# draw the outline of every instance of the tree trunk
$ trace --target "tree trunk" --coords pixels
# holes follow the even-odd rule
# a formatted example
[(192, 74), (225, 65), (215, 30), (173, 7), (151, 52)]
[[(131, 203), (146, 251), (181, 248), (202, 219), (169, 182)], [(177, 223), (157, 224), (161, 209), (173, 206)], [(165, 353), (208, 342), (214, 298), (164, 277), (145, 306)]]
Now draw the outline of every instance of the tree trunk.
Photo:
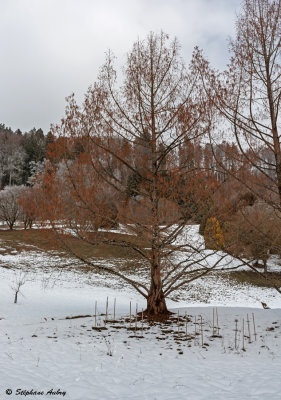
[(147, 303), (147, 308), (146, 312), (148, 316), (155, 317), (161, 317), (165, 318), (169, 316), (170, 312), (168, 310), (166, 305), (165, 296), (163, 292), (162, 283), (160, 273), (160, 267), (153, 267), (151, 273), (151, 283), (150, 290), (148, 294)]
[[(275, 159), (276, 163), (276, 167), (277, 185), (279, 197), (279, 207), (281, 204), (281, 151), (278, 130), (277, 123), (278, 113), (276, 114), (274, 102), (273, 88), (273, 84), (271, 76), (270, 69), (269, 59), (266, 53), (266, 51), (264, 48), (264, 54), (266, 71), (267, 83), (267, 90), (268, 100), (272, 130), (273, 146)], [(267, 138), (266, 141), (263, 137), (263, 142), (267, 143)]]
[(264, 274), (266, 277), (268, 272), (267, 265), (267, 261), (265, 258), (263, 261), (264, 273)]

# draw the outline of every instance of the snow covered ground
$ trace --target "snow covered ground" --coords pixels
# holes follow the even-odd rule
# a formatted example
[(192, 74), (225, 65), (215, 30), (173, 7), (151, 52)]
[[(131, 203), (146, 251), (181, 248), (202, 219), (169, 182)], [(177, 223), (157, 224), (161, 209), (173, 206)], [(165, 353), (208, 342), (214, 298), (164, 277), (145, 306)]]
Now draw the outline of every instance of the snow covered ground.
[[(139, 311), (145, 307), (144, 300), (130, 288), (120, 284), (114, 279), (106, 280), (103, 276), (68, 268), (58, 269), (60, 265), (68, 265), (72, 260), (62, 258), (53, 253), (44, 253), (34, 249), (24, 252), (5, 252), (0, 243), (0, 322), (0, 399), (38, 399), (61, 398), (77, 400), (130, 400), (185, 400), (226, 400), (230, 399), (271, 400), (281, 400), (281, 296), (272, 289), (234, 283), (213, 275), (197, 281), (168, 301), (168, 307), (176, 313), (179, 309), (181, 322), (178, 326), (177, 317), (171, 324), (150, 326), (145, 321), (143, 332), (141, 328), (141, 321), (136, 322), (138, 330), (128, 330), (130, 323), (128, 317), (130, 300), (134, 311), (137, 303)], [(107, 295), (109, 299), (109, 312), (112, 319), (114, 297), (116, 300), (116, 318), (118, 323), (106, 323), (106, 330), (95, 330), (94, 308), (97, 300), (97, 325), (103, 328), (106, 299)], [(14, 293), (11, 287), (19, 278), (21, 271), (26, 271), (26, 283), (22, 286), (17, 305), (13, 303)], [(216, 312), (213, 333), (213, 307), (217, 305), (219, 332), (217, 326)], [(264, 311), (260, 305), (262, 300), (272, 308)], [(244, 322), (244, 352), (242, 334), (243, 318)], [(65, 319), (72, 316), (88, 316), (83, 318)], [(255, 319), (256, 337), (254, 333), (253, 314)], [(12, 390), (12, 395), (5, 394), (8, 389)], [(250, 344), (247, 319), (250, 327)], [(189, 320), (186, 327), (185, 313)], [(276, 269), (280, 264), (275, 259)], [(37, 391), (45, 394), (30, 394)], [(130, 327), (135, 328), (135, 320)]]
[[(174, 399), (249, 399), (274, 400), (280, 399), (281, 385), (281, 357), (280, 350), (281, 328), (281, 309), (266, 310), (250, 308), (218, 307), (219, 331), (214, 332), (222, 337), (213, 338), (213, 307), (192, 307), (180, 308), (180, 316), (188, 315), (187, 336), (185, 321), (178, 328), (177, 319), (168, 326), (156, 324), (150, 327), (144, 322), (144, 331), (128, 331), (129, 321), (125, 322), (123, 317), (128, 316), (130, 298), (134, 309), (136, 301), (140, 310), (145, 304), (134, 294), (107, 288), (97, 288), (86, 285), (82, 287), (70, 281), (43, 289), (39, 280), (26, 283), (21, 289), (25, 297), (20, 297), (17, 305), (13, 304), (13, 295), (8, 283), (13, 279), (12, 270), (1, 270), (0, 345), (1, 350), (0, 367), (1, 375), (0, 398), (18, 398), (17, 389), (29, 391), (44, 391), (44, 395), (21, 395), (26, 398), (45, 399), (52, 397), (92, 400), (126, 399)], [(98, 301), (98, 314), (104, 313), (107, 294), (109, 298), (109, 310), (112, 318), (113, 297), (117, 297), (117, 316), (120, 322), (106, 324), (107, 330), (98, 331), (91, 329), (95, 324), (94, 315), (94, 302)], [(242, 350), (242, 321), (243, 317), (245, 326), (245, 351)], [(238, 319), (237, 346), (235, 350), (235, 319)], [(250, 323), (251, 343), (248, 343), (247, 313)], [(92, 315), (84, 318), (65, 319), (67, 316)], [(98, 315), (97, 325), (104, 326), (103, 316)], [(67, 394), (49, 395), (45, 393), (51, 390)], [(256, 328), (256, 341), (255, 339), (252, 313), (254, 313)], [(202, 316), (203, 340), (202, 344), (200, 315)], [(6, 389), (12, 389), (13, 395), (5, 395)], [(131, 326), (136, 327), (133, 320)], [(139, 320), (138, 328), (142, 327)]]

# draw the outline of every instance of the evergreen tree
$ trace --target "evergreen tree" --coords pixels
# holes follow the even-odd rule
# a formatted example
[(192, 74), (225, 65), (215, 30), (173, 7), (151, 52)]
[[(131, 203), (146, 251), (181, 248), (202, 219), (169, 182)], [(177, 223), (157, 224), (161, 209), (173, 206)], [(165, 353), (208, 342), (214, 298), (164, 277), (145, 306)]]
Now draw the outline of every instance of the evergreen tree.
[(24, 164), (22, 180), (25, 185), (27, 183), (28, 179), (31, 175), (31, 162), (40, 163), (43, 161), (46, 156), (46, 137), (45, 137), (42, 129), (36, 130), (34, 127), (29, 133), (25, 134), (24, 138), (24, 142), (23, 146), (26, 153), (25, 162)]

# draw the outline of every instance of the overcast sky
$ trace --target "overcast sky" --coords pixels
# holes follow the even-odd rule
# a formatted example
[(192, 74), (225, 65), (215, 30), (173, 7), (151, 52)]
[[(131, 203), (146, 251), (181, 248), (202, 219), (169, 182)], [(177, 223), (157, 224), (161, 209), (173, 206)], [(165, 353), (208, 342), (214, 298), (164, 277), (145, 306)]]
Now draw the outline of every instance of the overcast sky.
[(64, 113), (65, 97), (74, 92), (80, 102), (88, 86), (96, 80), (98, 70), (104, 60), (105, 51), (109, 48), (122, 60), (137, 38), (144, 38), (151, 31), (159, 32), (161, 29), (172, 36), (177, 36), (182, 46), (182, 56), (188, 63), (194, 46), (199, 45), (214, 65), (219, 68), (224, 68), (228, 57), (227, 38), (234, 35), (236, 14), (242, 0), (0, 0), (0, 121), (13, 129), (19, 128), (23, 131), (41, 127), (45, 133), (49, 130), (50, 124), (59, 122)]

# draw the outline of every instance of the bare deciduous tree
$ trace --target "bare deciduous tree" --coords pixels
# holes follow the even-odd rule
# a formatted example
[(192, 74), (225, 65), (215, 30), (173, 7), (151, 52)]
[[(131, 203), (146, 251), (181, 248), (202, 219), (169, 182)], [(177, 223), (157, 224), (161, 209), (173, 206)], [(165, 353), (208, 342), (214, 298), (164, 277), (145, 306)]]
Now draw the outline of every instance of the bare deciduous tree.
[(26, 283), (27, 279), (27, 275), (26, 273), (21, 271), (22, 272), (15, 273), (15, 276), (13, 281), (11, 285), (11, 289), (13, 290), (15, 295), (14, 298), (14, 303), (17, 304), (18, 296), (19, 294), (23, 294), (21, 292), (21, 287)]
[[(231, 61), (227, 69), (223, 74), (212, 70), (200, 51), (196, 52), (194, 58), (197, 62), (198, 68), (203, 79), (213, 110), (217, 110), (224, 132), (229, 125), (237, 144), (240, 154), (236, 155), (236, 165), (242, 167), (246, 162), (253, 173), (251, 182), (238, 173), (239, 168), (231, 172), (228, 168), (227, 172), (233, 174), (262, 199), (276, 209), (280, 210), (281, 200), (281, 157), (280, 134), (281, 66), (281, 0), (244, 0), (242, 11), (238, 17), (236, 39), (231, 42)], [(212, 136), (211, 140), (214, 146), (216, 137)], [(257, 179), (252, 179), (255, 174)], [(222, 165), (226, 171), (226, 165)]]
[(16, 221), (17, 221), (20, 215), (20, 211), (19, 198), (25, 188), (22, 186), (6, 186), (0, 193), (0, 219), (5, 222), (6, 222), (10, 230), (12, 230)]
[[(280, 227), (281, 195), (281, 161), (280, 128), (281, 74), (281, 0), (243, 0), (242, 10), (237, 19), (236, 28), (236, 39), (230, 42), (231, 60), (226, 71), (220, 73), (211, 68), (198, 49), (193, 56), (210, 102), (210, 108), (217, 112), (218, 121), (217, 130), (210, 133), (210, 137), (213, 153), (216, 163), (225, 171), (225, 180), (234, 178), (242, 184), (247, 191), (256, 197), (263, 213), (269, 212)], [(259, 221), (253, 221), (252, 212), (243, 214), (244, 224), (249, 230), (248, 237), (252, 237), (252, 249), (254, 253), (258, 254), (261, 247), (257, 244), (263, 242), (264, 248), (263, 255), (265, 270), (269, 253), (269, 249), (274, 248), (276, 252), (280, 254), (281, 246), (277, 241), (272, 242), (272, 230), (261, 229)], [(218, 134), (219, 129), (230, 133), (229, 139), (234, 140), (237, 146), (238, 152), (232, 152), (221, 145)], [(233, 160), (231, 167), (219, 158), (215, 150), (220, 147), (227, 157)], [(252, 263), (248, 265), (257, 272)]]
[[(190, 166), (188, 159), (179, 161), (179, 152), (183, 143), (195, 142), (211, 128), (211, 121), (205, 97), (197, 74), (191, 66), (187, 70), (179, 56), (179, 45), (177, 40), (169, 41), (168, 35), (151, 33), (145, 41), (137, 41), (128, 55), (123, 77), (123, 81), (117, 78), (113, 55), (109, 52), (97, 82), (88, 90), (82, 108), (77, 105), (73, 96), (69, 97), (65, 118), (60, 126), (53, 127), (53, 135), (60, 136), (54, 158), (61, 163), (48, 169), (43, 180), (42, 188), (45, 193), (45, 207), (50, 220), (55, 229), (60, 229), (62, 221), (81, 239), (94, 246), (103, 243), (132, 250), (142, 258), (145, 276), (139, 280), (130, 276), (126, 269), (94, 263), (91, 259), (77, 254), (72, 247), (70, 252), (97, 271), (123, 279), (147, 299), (147, 316), (168, 316), (166, 297), (179, 288), (217, 268), (224, 255), (220, 255), (210, 265), (206, 262), (215, 251), (204, 252), (204, 243), (199, 240), (178, 240), (192, 215), (191, 198), (196, 199), (199, 207), (201, 193), (212, 187), (208, 182), (208, 178), (200, 169)], [(106, 198), (117, 207), (119, 220), (130, 235), (113, 236), (100, 235), (93, 226), (98, 219), (111, 223), (116, 214), (111, 212)], [(58, 174), (62, 169), (64, 163), (64, 174)]]

